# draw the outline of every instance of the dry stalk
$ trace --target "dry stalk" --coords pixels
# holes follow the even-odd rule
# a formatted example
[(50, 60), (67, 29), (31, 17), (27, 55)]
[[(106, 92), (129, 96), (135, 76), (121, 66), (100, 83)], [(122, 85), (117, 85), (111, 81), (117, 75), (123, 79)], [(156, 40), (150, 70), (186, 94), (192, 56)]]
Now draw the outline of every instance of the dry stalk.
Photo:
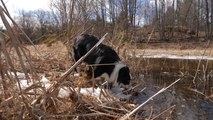
[(153, 30), (152, 28), (151, 34), (150, 34), (148, 39), (145, 45), (144, 50), (142, 56), (144, 55), (146, 51), (146, 47), (148, 44), (155, 30), (155, 26), (157, 25), (154, 25)]
[(143, 103), (136, 108), (132, 111), (131, 112), (126, 114), (118, 120), (126, 120), (127, 119), (132, 115), (143, 106), (148, 102), (161, 93), (165, 91), (169, 88), (175, 84), (182, 79), (179, 79), (181, 78), (178, 79), (174, 82), (165, 88), (163, 88), (160, 90), (155, 94), (149, 98)]
[[(206, 52), (209, 45), (210, 45), (210, 41), (209, 40), (206, 46), (204, 51), (203, 52), (201, 60), (200, 58), (199, 60), (195, 74), (193, 78), (193, 82), (195, 85), (195, 81), (197, 77), (198, 73), (201, 63), (202, 59), (204, 56)], [(207, 62), (206, 66), (208, 64), (208, 60)]]
[[(203, 65), (203, 75), (204, 83), (205, 87), (203, 88), (206, 88), (208, 91), (209, 87), (209, 80), (207, 72), (208, 67), (209, 63), (209, 62), (208, 58), (204, 67)], [(210, 49), (210, 51), (209, 55), (211, 55), (212, 51), (212, 49)], [(210, 45), (210, 40), (209, 43)], [(209, 47), (208, 45), (207, 47)], [(206, 49), (207, 49), (207, 48), (206, 47)], [(208, 95), (208, 92), (207, 93)]]
[[(4, 91), (3, 90), (5, 98), (7, 98), (6, 90), (7, 91), (5, 76), (5, 72), (4, 68), (5, 70), (3, 63), (2, 57), (0, 57), (0, 73), (1, 78), (2, 82), (3, 89)], [(1, 35), (3, 34), (0, 34), (0, 56), (2, 55), (3, 48), (4, 44), (4, 40)]]
[(23, 68), (23, 72), (24, 72), (26, 77), (29, 78), (28, 74), (27, 73), (26, 67), (25, 67), (23, 59), (20, 51), (18, 47), (19, 43), (18, 42), (18, 38), (14, 35), (13, 31), (8, 22), (3, 12), (4, 11), (2, 7), (0, 7), (0, 15), (5, 26), (7, 30), (10, 37), (11, 37), (12, 43), (19, 58), (20, 63), (22, 68)]
[(150, 120), (150, 119), (153, 114), (153, 107), (152, 105), (150, 109), (150, 113), (148, 119), (149, 120)]
[[(134, 46), (133, 51), (131, 51), (132, 56), (133, 60), (134, 62), (135, 60), (134, 66), (135, 68), (133, 69), (138, 70), (138, 68), (139, 68), (142, 61), (143, 57), (140, 57), (137, 61), (136, 57), (137, 59), (136, 55), (137, 51), (136, 53), (137, 49), (135, 44), (135, 48)], [(152, 29), (152, 31), (150, 35), (149, 36), (148, 40), (147, 40), (145, 45), (143, 49), (142, 55), (140, 56), (143, 56), (146, 52), (146, 46), (147, 46), (149, 42), (152, 37), (153, 34), (155, 30), (155, 25)]]
[[(89, 54), (93, 52), (93, 50), (99, 46), (103, 41), (107, 35), (109, 33), (107, 33), (92, 47), (94, 48), (92, 48), (83, 56), (72, 66), (58, 79), (60, 80), (56, 80), (58, 81), (47, 90), (47, 96), (48, 94), (47, 98), (52, 97), (59, 91), (58, 89), (65, 80), (66, 77), (80, 64)], [(35, 104), (38, 103), (41, 99), (42, 101), (42, 96), (40, 96), (31, 104)]]
[(0, 103), (0, 107), (7, 105), (8, 105), (8, 103), (12, 101), (14, 98), (14, 96), (12, 96), (6, 99)]
[(195, 89), (189, 88), (187, 89), (193, 92), (197, 93), (204, 96), (204, 97), (208, 99), (212, 102), (213, 102), (213, 99), (210, 99), (212, 98), (206, 95), (200, 91), (199, 91)]
[(8, 10), (6, 6), (7, 5), (5, 5), (3, 0), (1, 0), (1, 2), (5, 10), (5, 13), (9, 14)]
[[(19, 42), (17, 37), (12, 29), (5, 16), (6, 14), (10, 19), (9, 13), (2, 8), (2, 6), (0, 6), (0, 16), (7, 30), (7, 32), (11, 40), (12, 47), (14, 47), (15, 51), (18, 56), (19, 62), (23, 71), (25, 75), (28, 79), (30, 78), (28, 74), (27, 69), (25, 65), (25, 64), (22, 54), (28, 60), (26, 61), (30, 61), (30, 60), (25, 52), (21, 46)], [(18, 85), (18, 88), (20, 93), (18, 93), (21, 97), (21, 99), (30, 115), (34, 118), (36, 118), (33, 113), (32, 110), (28, 104), (28, 101), (25, 95), (23, 90), (22, 90), (20, 82), (14, 66), (10, 55), (7, 50), (5, 40), (4, 40), (1, 35), (1, 48), (5, 58), (5, 60), (7, 63), (7, 65), (14, 74), (15, 79)], [(8, 73), (7, 73), (8, 71), (5, 72), (5, 73), (11, 81), (13, 81)], [(32, 71), (33, 67), (32, 64), (30, 63), (31, 69)], [(0, 1), (2, 2), (4, 1)], [(1, 3), (3, 4), (5, 3)]]
[(116, 118), (116, 116), (114, 115), (112, 115), (104, 113), (98, 112), (99, 113), (94, 113), (80, 114), (66, 115), (49, 115), (45, 117), (49, 119), (52, 118), (68, 117), (93, 117), (102, 116), (106, 116)]
[(157, 118), (163, 114), (171, 109), (172, 109), (177, 106), (175, 105), (172, 106), (162, 112), (151, 119), (152, 120), (156, 119)]

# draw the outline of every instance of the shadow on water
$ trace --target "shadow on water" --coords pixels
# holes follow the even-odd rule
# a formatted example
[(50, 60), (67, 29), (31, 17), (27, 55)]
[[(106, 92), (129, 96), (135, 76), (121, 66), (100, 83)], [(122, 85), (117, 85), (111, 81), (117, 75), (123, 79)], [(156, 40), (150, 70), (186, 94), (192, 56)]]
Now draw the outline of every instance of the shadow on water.
[[(136, 101), (139, 103), (143, 103), (146, 99), (155, 93), (162, 88), (169, 85), (177, 79), (181, 78), (181, 80), (168, 90), (160, 95), (154, 100), (150, 103), (152, 107), (151, 109), (149, 105), (143, 109), (147, 110), (147, 114), (150, 114), (151, 111), (154, 116), (161, 113), (166, 110), (171, 111), (164, 115), (166, 116), (170, 116), (169, 118), (162, 115), (156, 119), (165, 119), (165, 118), (179, 120), (187, 119), (188, 120), (213, 120), (213, 97), (212, 99), (213, 91), (213, 60), (199, 60), (179, 59), (157, 58), (143, 58), (139, 67), (139, 78), (146, 82), (145, 83), (146, 90), (140, 93)], [(146, 115), (146, 112), (142, 113)]]

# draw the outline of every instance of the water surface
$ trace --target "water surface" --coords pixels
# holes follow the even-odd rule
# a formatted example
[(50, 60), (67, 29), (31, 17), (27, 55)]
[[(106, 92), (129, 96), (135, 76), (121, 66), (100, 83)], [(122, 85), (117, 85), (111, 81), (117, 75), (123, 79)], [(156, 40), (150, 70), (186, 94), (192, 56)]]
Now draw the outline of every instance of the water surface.
[(141, 61), (138, 67), (138, 79), (145, 81), (144, 86), (146, 89), (136, 98), (136, 102), (142, 103), (149, 97), (154, 94), (162, 88), (169, 85), (177, 79), (181, 78), (181, 80), (168, 90), (160, 95), (157, 96), (154, 100), (144, 107), (145, 112), (140, 114), (149, 116), (152, 110), (153, 117), (161, 113), (167, 109), (171, 112), (166, 112), (156, 119), (165, 119), (184, 120), (182, 119), (191, 120), (213, 120), (213, 98), (209, 96), (213, 94), (213, 62), (212, 58), (204, 56), (205, 57), (199, 56), (174, 56), (162, 55), (160, 56), (146, 56), (136, 59)]

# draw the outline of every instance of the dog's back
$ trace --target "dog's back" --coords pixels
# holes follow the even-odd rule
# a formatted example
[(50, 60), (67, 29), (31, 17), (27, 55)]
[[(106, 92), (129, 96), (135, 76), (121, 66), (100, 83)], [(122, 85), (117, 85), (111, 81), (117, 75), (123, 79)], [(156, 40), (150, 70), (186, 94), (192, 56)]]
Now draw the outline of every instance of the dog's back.
[[(106, 63), (113, 63), (119, 61), (120, 61), (120, 59), (116, 52), (110, 47), (103, 44), (101, 44), (97, 47), (96, 47), (94, 51), (89, 55), (88, 55), (84, 61), (85, 62), (89, 64), (95, 64), (95, 59), (98, 57), (103, 57), (101, 58), (105, 60), (103, 60), (101, 61), (105, 64)], [(74, 55), (74, 58), (76, 62), (81, 57), (87, 53), (99, 40), (98, 38), (92, 35), (84, 34), (81, 35), (76, 37), (76, 39), (74, 41), (74, 46), (73, 48), (75, 57)]]

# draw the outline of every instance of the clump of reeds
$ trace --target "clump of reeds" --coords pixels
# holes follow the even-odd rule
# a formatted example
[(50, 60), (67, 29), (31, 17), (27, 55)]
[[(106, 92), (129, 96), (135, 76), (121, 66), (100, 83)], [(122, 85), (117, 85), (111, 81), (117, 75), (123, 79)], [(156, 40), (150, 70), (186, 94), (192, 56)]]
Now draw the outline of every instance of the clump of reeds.
[[(7, 35), (2, 33), (0, 35), (0, 78), (0, 96), (1, 94), (0, 103), (0, 119), (100, 119), (104, 120), (119, 119), (145, 119), (144, 117), (138, 116), (135, 112), (139, 113), (144, 111), (140, 108), (154, 97), (167, 89), (168, 87), (164, 88), (157, 93), (141, 105), (134, 104), (130, 102), (126, 101), (121, 101), (108, 94), (105, 94), (103, 89), (103, 95), (109, 100), (102, 100), (96, 97), (82, 94), (74, 88), (78, 87), (81, 89), (79, 86), (75, 86), (72, 81), (68, 81), (67, 77), (82, 61), (90, 52), (102, 42), (107, 34), (103, 36), (103, 37), (92, 49), (61, 76), (57, 78), (52, 77), (50, 81), (52, 82), (51, 86), (46, 89), (42, 83), (40, 76), (37, 74), (31, 58), (30, 52), (21, 44), (21, 40), (19, 40), (11, 27), (8, 22), (5, 16), (6, 15), (18, 29), (26, 35), (16, 24), (11, 18), (6, 8), (2, 8), (0, 5), (0, 15), (3, 22), (7, 30)], [(22, 87), (21, 79), (19, 78), (17, 74), (18, 71), (24, 73), (25, 78), (21, 78), (26, 79), (29, 84), (30, 85), (25, 88)], [(60, 89), (64, 87), (69, 88), (69, 95), (66, 97), (62, 97), (58, 96)], [(80, 76), (76, 79), (73, 75), (70, 79), (77, 80), (81, 85), (82, 79)], [(30, 41), (29, 37), (26, 36), (28, 39)], [(134, 88), (133, 86), (129, 91)], [(12, 52), (9, 50), (13, 49)]]

